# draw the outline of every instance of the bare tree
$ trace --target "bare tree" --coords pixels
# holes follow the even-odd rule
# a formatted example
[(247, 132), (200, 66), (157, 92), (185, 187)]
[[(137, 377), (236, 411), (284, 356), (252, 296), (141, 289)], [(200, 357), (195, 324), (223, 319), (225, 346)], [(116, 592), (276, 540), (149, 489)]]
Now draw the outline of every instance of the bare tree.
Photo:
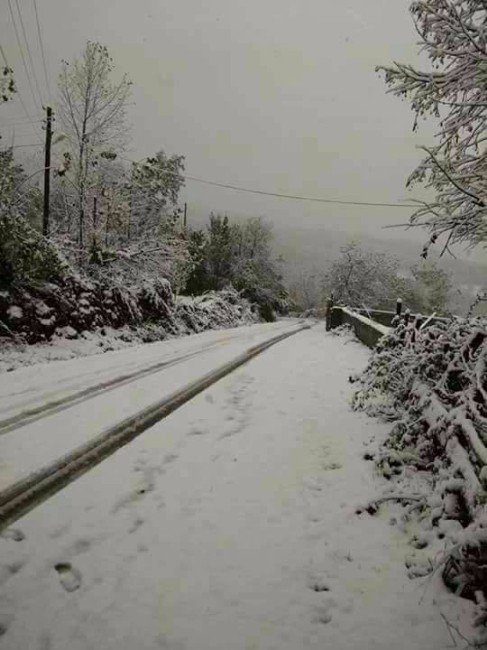
[(341, 256), (332, 265), (325, 278), (325, 284), (333, 294), (336, 301), (343, 302), (354, 307), (363, 307), (376, 308), (390, 306), (394, 304), (398, 294), (398, 284), (400, 284), (398, 277), (399, 264), (398, 260), (383, 253), (378, 253), (361, 249), (357, 243), (353, 242), (341, 248)]
[(323, 272), (315, 268), (304, 268), (300, 266), (292, 270), (291, 276), (287, 283), (289, 294), (295, 304), (304, 311), (321, 308), (324, 304), (325, 300), (325, 281)]
[(112, 147), (123, 147), (126, 131), (125, 124), (127, 103), (130, 95), (131, 83), (125, 75), (117, 82), (112, 81), (113, 63), (106, 47), (98, 43), (88, 42), (81, 58), (76, 60), (71, 64), (64, 61), (59, 80), (60, 95), (58, 113), (69, 140), (73, 159), (73, 171), (71, 179), (77, 193), (78, 217), (78, 237), (80, 249), (84, 247), (85, 208), (86, 190), (92, 177), (96, 172), (98, 154)]
[(377, 70), (385, 72), (385, 81), (395, 95), (408, 98), (416, 115), (413, 130), (417, 128), (418, 117), (430, 114), (440, 119), (440, 130), (437, 136), (438, 144), (431, 148), (423, 147), (426, 157), (408, 179), (408, 184), (422, 182), (436, 191), (436, 199), (431, 202), (419, 202), (419, 209), (411, 216), (411, 224), (426, 227), (432, 235), (423, 252), (425, 258), (430, 245), (435, 243), (440, 234), (447, 237), (442, 254), (451, 243), (466, 242), (473, 246), (487, 242), (487, 138), (485, 126), (487, 122), (487, 3), (483, 0), (421, 0), (412, 2), (410, 9), (420, 40), (421, 50), (426, 53), (432, 64), (431, 71), (420, 71), (409, 65), (394, 63), (393, 67), (378, 66)]

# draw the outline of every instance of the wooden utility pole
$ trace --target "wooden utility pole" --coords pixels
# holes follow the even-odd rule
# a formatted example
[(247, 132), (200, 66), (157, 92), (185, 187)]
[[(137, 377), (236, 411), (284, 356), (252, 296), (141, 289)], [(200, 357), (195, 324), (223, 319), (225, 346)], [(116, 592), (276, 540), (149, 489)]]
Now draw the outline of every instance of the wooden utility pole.
[(105, 231), (105, 247), (108, 247), (109, 221), (110, 221), (111, 213), (111, 197), (109, 193), (107, 195), (106, 206), (106, 210)]
[(186, 229), (187, 223), (187, 204), (185, 201), (184, 206), (184, 210), (183, 225), (184, 229)]
[(131, 183), (130, 185), (129, 204), (128, 208), (127, 229), (127, 238), (129, 242), (131, 238), (131, 225), (132, 217), (133, 195), (133, 187)]
[(53, 113), (51, 106), (46, 106), (46, 127), (45, 150), (44, 177), (44, 191), (43, 214), (43, 235), (47, 237), (49, 233), (50, 191), (50, 178), (51, 156), (52, 126)]
[(93, 224), (93, 247), (96, 247), (97, 243), (96, 233), (97, 229), (97, 196), (94, 196), (93, 199), (92, 226)]

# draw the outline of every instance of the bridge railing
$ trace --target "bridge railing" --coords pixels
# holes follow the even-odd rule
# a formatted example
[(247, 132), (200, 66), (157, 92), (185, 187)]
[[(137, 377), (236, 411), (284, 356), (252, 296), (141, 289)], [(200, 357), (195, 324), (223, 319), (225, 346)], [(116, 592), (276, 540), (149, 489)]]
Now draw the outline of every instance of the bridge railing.
[[(370, 348), (374, 348), (378, 341), (391, 330), (392, 321), (396, 315), (400, 315), (402, 307), (402, 303), (399, 299), (396, 307), (396, 311), (356, 309), (343, 306), (337, 306), (333, 304), (332, 299), (327, 302), (326, 319), (326, 329), (328, 331), (344, 324), (349, 324), (354, 331), (358, 339)], [(424, 324), (431, 324), (445, 319), (434, 316), (425, 316), (419, 315), (410, 316), (414, 321), (415, 327), (420, 327)]]
[(371, 348), (375, 347), (380, 338), (389, 332), (391, 328), (373, 320), (355, 311), (345, 307), (333, 306), (327, 314), (326, 323), (327, 330), (333, 329), (344, 324), (349, 324), (354, 331), (358, 339)]

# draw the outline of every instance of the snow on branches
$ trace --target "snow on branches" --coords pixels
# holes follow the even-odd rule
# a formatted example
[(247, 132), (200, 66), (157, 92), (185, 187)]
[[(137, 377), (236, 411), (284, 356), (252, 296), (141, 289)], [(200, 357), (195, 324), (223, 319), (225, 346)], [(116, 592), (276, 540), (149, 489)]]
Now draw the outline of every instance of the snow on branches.
[(13, 70), (9, 66), (5, 66), (1, 69), (0, 80), (0, 94), (1, 102), (5, 103), (11, 100), (16, 92), (16, 87), (13, 75)]
[(422, 182), (436, 191), (436, 199), (432, 202), (419, 202), (421, 206), (411, 218), (411, 224), (424, 226), (432, 232), (430, 242), (426, 245), (424, 255), (441, 234), (447, 234), (446, 249), (450, 243), (467, 242), (472, 245), (484, 244), (487, 240), (487, 151), (486, 146), (487, 92), (487, 5), (484, 0), (420, 0), (412, 2), (410, 9), (417, 32), (420, 38), (419, 44), (431, 62), (431, 71), (421, 71), (408, 64), (394, 63), (393, 67), (379, 66), (375, 70), (385, 72), (385, 82), (396, 96), (409, 98), (415, 116), (414, 130), (419, 116), (432, 115), (441, 120), (437, 146), (422, 149), (428, 154), (408, 180), (408, 184)]
[[(394, 484), (394, 491), (386, 500), (406, 501), (406, 518), (416, 512), (423, 531), (412, 540), (417, 549), (432, 545), (440, 539), (447, 543), (440, 562), (445, 582), (458, 594), (476, 601), (479, 609), (477, 623), (487, 623), (487, 325), (487, 321), (481, 318), (440, 320), (421, 328), (407, 316), (395, 323), (395, 329), (378, 343), (362, 376), (358, 378), (359, 386), (353, 397), (353, 408), (394, 422), (390, 435), (375, 457), (376, 465), (380, 472)], [(380, 500), (369, 511), (376, 512)], [(409, 567), (411, 577), (419, 574)]]

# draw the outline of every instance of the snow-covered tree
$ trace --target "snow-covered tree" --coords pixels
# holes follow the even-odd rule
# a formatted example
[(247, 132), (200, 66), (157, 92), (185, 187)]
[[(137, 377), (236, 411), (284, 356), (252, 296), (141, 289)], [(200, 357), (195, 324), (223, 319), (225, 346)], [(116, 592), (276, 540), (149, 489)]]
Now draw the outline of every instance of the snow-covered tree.
[(324, 273), (320, 270), (316, 268), (307, 269), (300, 266), (291, 270), (286, 284), (291, 298), (296, 307), (304, 311), (312, 309), (317, 309), (324, 306), (325, 300), (325, 286)]
[(118, 81), (112, 81), (114, 65), (106, 47), (94, 42), (88, 42), (81, 58), (71, 63), (64, 61), (59, 80), (59, 90), (60, 94), (57, 112), (67, 136), (73, 162), (70, 180), (76, 191), (78, 219), (78, 242), (81, 249), (85, 244), (86, 196), (87, 190), (91, 185), (98, 163), (100, 154), (111, 150), (114, 146), (121, 147), (126, 140), (126, 108), (130, 93), (131, 83), (125, 75)]
[(408, 180), (408, 185), (420, 181), (435, 191), (437, 197), (431, 202), (420, 202), (420, 206), (410, 219), (412, 224), (426, 227), (432, 235), (424, 250), (424, 257), (440, 235), (447, 237), (443, 250), (447, 249), (450, 243), (465, 242), (471, 245), (487, 245), (487, 138), (486, 133), (487, 111), (487, 7), (485, 0), (418, 0), (411, 3), (410, 10), (420, 40), (421, 50), (426, 53), (431, 63), (430, 70), (420, 70), (408, 64), (396, 63), (391, 67), (380, 66), (376, 69), (385, 73), (385, 81), (395, 95), (408, 98), (415, 113), (414, 130), (420, 116), (433, 115), (441, 121), (436, 146), (424, 149), (426, 156)]
[(384, 253), (379, 253), (362, 249), (355, 241), (341, 248), (341, 256), (331, 266), (325, 278), (325, 284), (334, 297), (336, 302), (343, 302), (351, 306), (360, 308), (364, 306), (370, 308), (389, 307), (393, 306), (398, 296), (399, 286), (398, 276), (399, 264), (398, 260)]
[(452, 285), (449, 274), (440, 268), (433, 262), (424, 261), (422, 263), (414, 265), (411, 270), (413, 278), (411, 302), (408, 306), (417, 312), (428, 313), (435, 312), (439, 314), (445, 313), (447, 309)]
[(130, 227), (134, 234), (142, 237), (153, 236), (167, 226), (171, 229), (173, 222), (178, 221), (180, 217), (180, 212), (178, 208), (178, 199), (179, 193), (184, 184), (184, 179), (182, 175), (184, 171), (184, 155), (173, 155), (169, 156), (161, 149), (155, 156), (146, 158), (143, 162), (133, 164), (130, 182), (130, 191), (131, 219)]
[(221, 289), (230, 285), (239, 290), (242, 295), (266, 310), (265, 318), (272, 319), (272, 309), (282, 309), (287, 296), (271, 248), (272, 228), (260, 218), (251, 218), (242, 223), (231, 223), (228, 216), (211, 214), (206, 231), (190, 231), (189, 236), (189, 248), (192, 264), (186, 287), (188, 293), (197, 294), (209, 290)]

